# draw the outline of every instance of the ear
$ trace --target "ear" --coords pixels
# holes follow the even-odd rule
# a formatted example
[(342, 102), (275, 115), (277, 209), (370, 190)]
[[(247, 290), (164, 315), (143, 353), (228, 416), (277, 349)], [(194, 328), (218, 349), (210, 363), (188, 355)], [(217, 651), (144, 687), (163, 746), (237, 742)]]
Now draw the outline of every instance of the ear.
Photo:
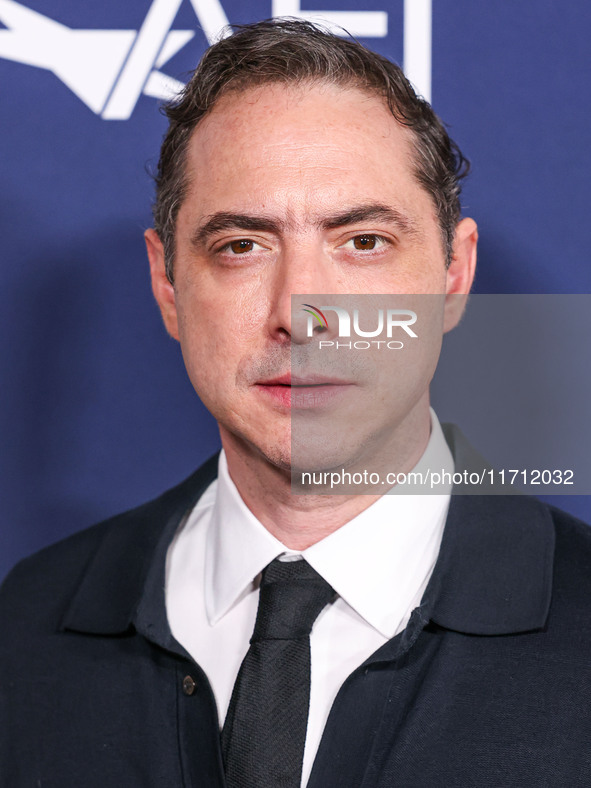
[(159, 306), (164, 324), (171, 337), (178, 340), (178, 321), (174, 288), (168, 279), (166, 274), (164, 249), (161, 241), (156, 231), (150, 227), (144, 234), (150, 266), (152, 290), (155, 298)]
[(447, 271), (446, 284), (446, 296), (444, 316), (444, 332), (452, 330), (459, 322), (463, 314), (474, 277), (476, 265), (478, 232), (476, 223), (470, 218), (464, 218), (457, 224), (454, 241), (452, 259)]

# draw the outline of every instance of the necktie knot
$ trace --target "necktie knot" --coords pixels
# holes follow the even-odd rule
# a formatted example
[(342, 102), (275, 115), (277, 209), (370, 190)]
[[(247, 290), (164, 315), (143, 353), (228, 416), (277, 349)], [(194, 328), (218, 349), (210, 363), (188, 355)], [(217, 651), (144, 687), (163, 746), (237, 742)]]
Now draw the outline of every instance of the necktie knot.
[(257, 616), (251, 643), (261, 640), (295, 640), (309, 636), (313, 625), (321, 610), (334, 599), (335, 593), (331, 586), (304, 560), (282, 562), (276, 559), (263, 570)]

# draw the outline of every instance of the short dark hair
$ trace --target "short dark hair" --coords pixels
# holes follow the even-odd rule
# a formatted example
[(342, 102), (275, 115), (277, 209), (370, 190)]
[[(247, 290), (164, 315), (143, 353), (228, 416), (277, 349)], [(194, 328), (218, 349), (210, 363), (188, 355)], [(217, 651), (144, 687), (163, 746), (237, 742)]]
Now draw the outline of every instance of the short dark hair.
[(272, 83), (287, 84), (325, 82), (345, 87), (352, 86), (376, 94), (384, 100), (397, 121), (412, 130), (416, 155), (415, 175), (432, 198), (436, 208), (448, 264), (451, 258), (455, 227), (460, 217), (460, 181), (468, 172), (469, 164), (428, 102), (418, 97), (399, 66), (351, 39), (340, 37), (317, 25), (300, 19), (273, 19), (239, 27), (229, 36), (220, 40), (206, 51), (190, 80), (177, 99), (163, 109), (170, 122), (161, 149), (156, 179), (156, 197), (153, 209), (155, 228), (163, 244), (168, 278), (173, 281), (176, 218), (187, 192), (186, 155), (190, 136), (197, 125), (226, 93)]

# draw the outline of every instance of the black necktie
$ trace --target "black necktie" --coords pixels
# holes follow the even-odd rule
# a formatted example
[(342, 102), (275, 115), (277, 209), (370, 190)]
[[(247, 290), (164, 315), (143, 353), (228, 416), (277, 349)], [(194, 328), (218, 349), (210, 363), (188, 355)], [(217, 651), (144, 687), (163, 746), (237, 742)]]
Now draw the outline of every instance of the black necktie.
[(263, 570), (256, 622), (248, 651), (238, 673), (222, 733), (222, 749), (228, 788), (299, 788), (300, 784), (309, 705), (310, 685), (310, 647), (309, 636), (314, 622), (321, 611), (335, 597), (335, 592), (305, 560), (282, 562), (276, 559)]

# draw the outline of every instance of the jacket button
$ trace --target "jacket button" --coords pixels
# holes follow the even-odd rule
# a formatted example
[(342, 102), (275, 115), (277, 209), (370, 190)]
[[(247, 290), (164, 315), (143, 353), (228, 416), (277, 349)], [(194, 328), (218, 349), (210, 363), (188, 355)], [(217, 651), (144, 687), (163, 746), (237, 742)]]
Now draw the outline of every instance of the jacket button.
[(193, 694), (196, 688), (196, 683), (192, 676), (188, 675), (184, 677), (182, 684), (182, 688), (185, 695), (190, 696)]

